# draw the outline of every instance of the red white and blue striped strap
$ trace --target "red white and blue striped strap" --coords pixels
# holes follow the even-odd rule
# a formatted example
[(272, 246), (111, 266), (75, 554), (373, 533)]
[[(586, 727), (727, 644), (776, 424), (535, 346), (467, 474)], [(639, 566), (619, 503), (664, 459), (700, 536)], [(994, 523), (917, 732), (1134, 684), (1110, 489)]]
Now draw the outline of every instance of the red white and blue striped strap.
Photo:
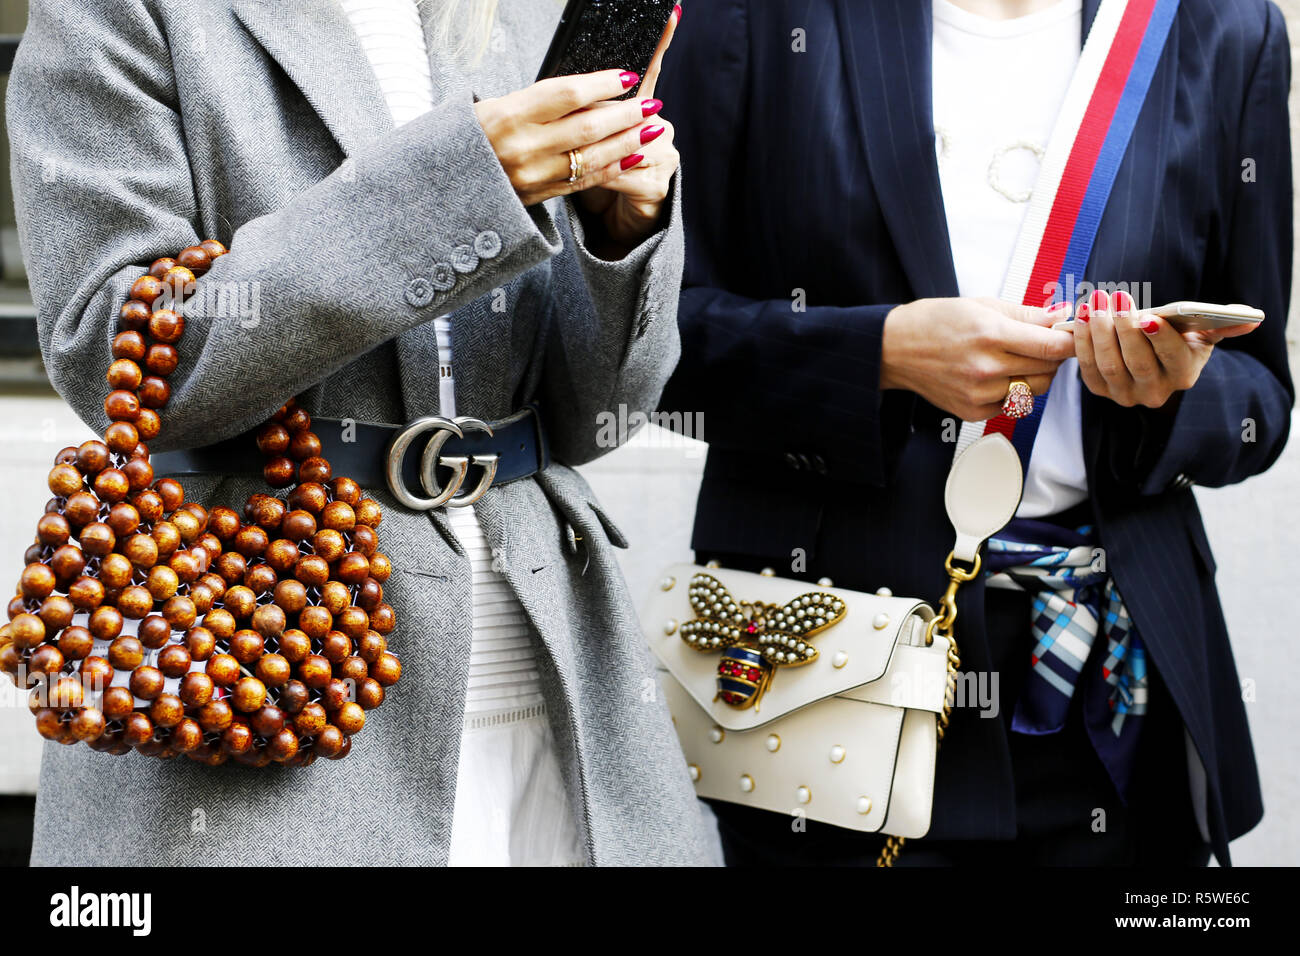
[[(1088, 262), (1098, 226), (1178, 8), (1178, 0), (1103, 0), (1094, 20), (1049, 142), (1001, 294), (1005, 301), (1040, 307), (1062, 299), (1063, 290), (1077, 286)], [(962, 422), (956, 455), (986, 433), (1006, 434), (1019, 453), (1025, 472), (1049, 394), (1035, 396), (1033, 412), (1017, 420), (1003, 414), (984, 422)]]

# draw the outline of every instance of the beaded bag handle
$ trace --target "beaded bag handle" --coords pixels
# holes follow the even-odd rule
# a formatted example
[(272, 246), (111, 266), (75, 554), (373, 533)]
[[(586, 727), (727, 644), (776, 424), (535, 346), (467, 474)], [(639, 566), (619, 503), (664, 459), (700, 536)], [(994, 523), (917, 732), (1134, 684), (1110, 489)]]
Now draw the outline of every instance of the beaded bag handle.
[(263, 474), (272, 488), (291, 488), (283, 498), (263, 493), (251, 495), (242, 512), (187, 502), (178, 480), (154, 477), (147, 442), (158, 435), (182, 336), (185, 298), (225, 247), (209, 240), (156, 262), (131, 287), (112, 346), (105, 410), (111, 422), (102, 438), (60, 450), (47, 479), (51, 492), (0, 635), (0, 666), (29, 696), (38, 731), (46, 739), (118, 755), (132, 751), (165, 759), (182, 754), (203, 763), (308, 765), (318, 756), (339, 760), (350, 752), (352, 739), (401, 673), (400, 661), (386, 647), (396, 619), (382, 592), (392, 566), (378, 547), (379, 505), (350, 478), (333, 476), (307, 412), (290, 400), (257, 432), (257, 444), (267, 459)]

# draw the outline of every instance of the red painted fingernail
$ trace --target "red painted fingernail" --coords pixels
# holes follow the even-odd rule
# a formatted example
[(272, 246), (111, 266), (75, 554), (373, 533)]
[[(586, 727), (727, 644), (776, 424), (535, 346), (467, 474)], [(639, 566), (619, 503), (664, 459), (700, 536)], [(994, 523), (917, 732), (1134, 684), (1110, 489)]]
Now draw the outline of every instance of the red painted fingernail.
[(1089, 321), (1091, 310), (1087, 302), (1083, 302), (1078, 305), (1075, 316), (1077, 320), (1085, 323)]
[(1049, 306), (1047, 310), (1049, 314), (1055, 314), (1068, 309), (1068, 303), (1063, 301), (1056, 302)]
[(625, 171), (639, 164), (645, 157), (641, 154), (633, 154), (624, 158), (620, 163), (621, 169)]
[(1103, 312), (1107, 311), (1109, 307), (1109, 298), (1105, 292), (1098, 290), (1093, 293), (1091, 297), (1091, 311)]
[(642, 145), (649, 143), (656, 139), (663, 133), (665, 128), (660, 125), (655, 125), (643, 128), (640, 135), (640, 141)]
[(682, 7), (678, 3), (674, 8), (674, 13), (679, 24), (682, 16)]
[(656, 99), (645, 99), (641, 104), (643, 118), (651, 116), (660, 112), (663, 106), (662, 100)]
[(1123, 291), (1118, 291), (1112, 297), (1112, 306), (1113, 310), (1120, 314), (1126, 314), (1134, 309), (1135, 305), (1134, 301), (1128, 293)]
[(1159, 323), (1153, 320), (1149, 320), (1142, 323), (1141, 327), (1144, 332), (1148, 334), (1153, 334), (1159, 330)]
[(626, 71), (620, 74), (620, 80), (624, 89), (628, 89), (635, 85), (639, 80), (639, 76), (636, 72)]

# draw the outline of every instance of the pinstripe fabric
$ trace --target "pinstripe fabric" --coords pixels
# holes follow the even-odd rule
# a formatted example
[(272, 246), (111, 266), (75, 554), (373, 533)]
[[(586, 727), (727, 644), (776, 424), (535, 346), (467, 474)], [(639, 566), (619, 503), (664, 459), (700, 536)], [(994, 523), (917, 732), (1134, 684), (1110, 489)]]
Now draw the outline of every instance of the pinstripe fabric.
[[(691, 103), (677, 123), (685, 175), (714, 187), (687, 194), (687, 268), (680, 310), (684, 357), (662, 400), (670, 408), (703, 412), (710, 449), (693, 535), (698, 552), (732, 565), (835, 580), (837, 586), (938, 596), (951, 534), (942, 512), (942, 485), (952, 453), (942, 412), (905, 393), (878, 391), (881, 327), (894, 303), (957, 294), (936, 170), (929, 87), (930, 4), (901, 0), (697, 0), (665, 66), (664, 99)], [(1089, 282), (1134, 283), (1145, 306), (1185, 298), (1256, 304), (1270, 315), (1259, 331), (1218, 348), (1197, 385), (1165, 411), (1126, 409), (1085, 394), (1083, 415), (1091, 507), (1110, 568), (1206, 768), (1210, 830), (1219, 860), (1227, 860), (1227, 841), (1253, 827), (1262, 812), (1246, 717), (1213, 580), (1213, 562), (1194, 500), (1176, 476), (1212, 485), (1239, 481), (1270, 466), (1287, 439), (1293, 394), (1284, 341), (1291, 263), (1291, 180), (1286, 99), (1290, 60), (1281, 14), (1265, 0), (1184, 0), (1116, 180), (1086, 277)], [(933, 838), (1007, 838), (1017, 832), (1010, 760), (1003, 723), (959, 711), (939, 762)], [(960, 635), (965, 667), (978, 673), (992, 666), (979, 584), (962, 589)], [(791, 48), (794, 29), (805, 31), (807, 53)], [(1085, 31), (1096, 14), (1097, 0), (1084, 0)], [(1255, 422), (1254, 442), (1242, 442), (1242, 420)], [(1242, 181), (1245, 158), (1254, 160), (1252, 181)]]
[[(7, 108), (21, 236), (40, 318), (41, 346), (53, 383), (87, 422), (100, 430), (112, 328), (128, 279), (154, 258), (211, 235), (231, 247), (199, 288), (239, 282), (259, 292), (257, 321), (191, 316), (158, 448), (200, 444), (237, 434), (299, 391), (312, 414), (398, 423), (438, 409), (436, 315), (451, 311), (462, 408), (490, 421), (533, 399), (542, 402), (556, 464), (536, 479), (490, 490), (476, 506), (488, 541), (541, 640), (545, 696), (588, 863), (707, 863), (715, 858), (663, 702), (642, 697), (652, 673), (612, 549), (622, 538), (598, 519), (591, 490), (571, 467), (600, 455), (594, 416), (606, 407), (651, 408), (678, 353), (674, 309), (681, 268), (681, 227), (676, 191), (665, 229), (615, 264), (591, 256), (571, 207), (561, 202), (524, 209), (474, 116), (471, 93), (494, 97), (527, 84), (554, 27), (558, 6), (515, 0), (500, 4), (498, 49), (475, 70), (461, 70), (433, 50), (434, 109), (394, 130), (378, 83), (336, 0), (36, 0), (9, 86)], [(443, 864), (447, 858), (468, 668), (471, 562), (443, 517), (405, 511), (384, 489), (367, 489), (384, 507), (381, 539), (395, 569), (384, 589), (401, 622), (391, 641), (404, 663), (403, 679), (368, 722), (347, 761), (294, 769), (205, 768), (184, 760), (108, 759), (83, 747), (46, 749), (39, 786), (33, 861), (45, 864)], [(431, 276), (468, 244), (479, 263), (433, 300), (409, 294), (412, 279)], [(186, 481), (193, 500), (234, 505), (265, 486), (240, 478)]]

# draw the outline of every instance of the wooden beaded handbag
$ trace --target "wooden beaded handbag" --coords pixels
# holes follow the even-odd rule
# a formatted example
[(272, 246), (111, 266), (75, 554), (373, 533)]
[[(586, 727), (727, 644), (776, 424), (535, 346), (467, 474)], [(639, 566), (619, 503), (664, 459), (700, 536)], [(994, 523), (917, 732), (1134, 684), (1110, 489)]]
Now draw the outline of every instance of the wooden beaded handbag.
[(118, 755), (132, 751), (166, 759), (182, 754), (204, 764), (307, 765), (320, 756), (338, 760), (349, 754), (353, 737), (401, 674), (400, 661), (386, 647), (396, 619), (382, 592), (392, 567), (379, 548), (380, 507), (351, 478), (334, 476), (305, 410), (289, 401), (256, 433), (267, 482), (287, 495), (253, 494), (242, 511), (187, 502), (178, 480), (154, 477), (147, 443), (159, 434), (184, 326), (184, 301), (225, 247), (209, 240), (156, 262), (132, 285), (113, 344), (105, 407), (110, 423), (102, 438), (60, 450), (47, 479), (51, 492), (0, 635), (0, 666), (29, 696), (38, 731), (45, 739)]

